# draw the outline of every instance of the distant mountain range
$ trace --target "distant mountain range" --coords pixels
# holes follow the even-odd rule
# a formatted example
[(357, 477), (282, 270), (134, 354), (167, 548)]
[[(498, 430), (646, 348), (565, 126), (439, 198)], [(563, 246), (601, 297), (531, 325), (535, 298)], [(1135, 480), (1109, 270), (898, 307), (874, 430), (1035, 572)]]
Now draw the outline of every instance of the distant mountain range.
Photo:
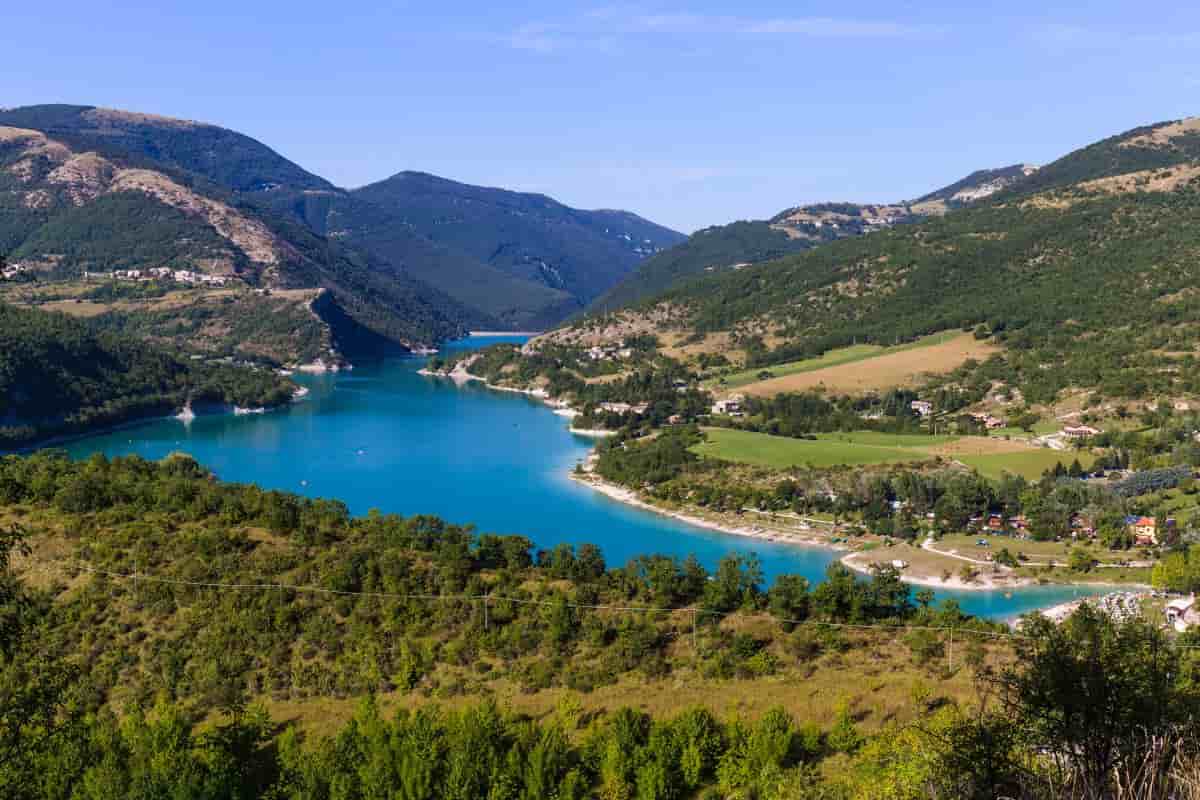
[(1038, 168), (1028, 165), (1015, 165), (1003, 168), (979, 170), (956, 182), (911, 201), (882, 204), (830, 202), (791, 207), (765, 221), (741, 221), (702, 229), (677, 246), (646, 259), (638, 268), (595, 302), (591, 310), (601, 311), (630, 303), (664, 290), (676, 282), (804, 251), (821, 244), (915, 222), (975, 203), (1034, 175)]
[(326, 289), (325, 300), (316, 310), (334, 327), (333, 343), (344, 349), (414, 348), (454, 337), (473, 327), (513, 329), (552, 325), (574, 313), (635, 268), (643, 258), (684, 240), (682, 235), (622, 211), (577, 211), (546, 197), (471, 186), (417, 173), (405, 173), (354, 191), (342, 190), (247, 136), (208, 124), (88, 106), (47, 105), (0, 110), (0, 257), (29, 277), (68, 279), (87, 273), (166, 268), (228, 278), (257, 288)]

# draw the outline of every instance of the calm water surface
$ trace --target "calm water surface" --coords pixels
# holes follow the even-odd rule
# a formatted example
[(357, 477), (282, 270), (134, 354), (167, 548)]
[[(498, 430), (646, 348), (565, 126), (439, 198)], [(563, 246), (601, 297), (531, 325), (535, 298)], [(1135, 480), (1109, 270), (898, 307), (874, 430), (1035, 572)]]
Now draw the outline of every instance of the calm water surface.
[[(611, 566), (643, 553), (694, 554), (711, 569), (726, 552), (758, 553), (767, 577), (792, 572), (817, 582), (837, 554), (827, 550), (751, 540), (699, 528), (619, 503), (567, 478), (568, 471), (591, 450), (591, 440), (568, 433), (566, 420), (526, 396), (492, 391), (475, 384), (457, 387), (448, 381), (417, 375), (425, 360), (413, 358), (363, 365), (345, 374), (297, 377), (311, 392), (304, 401), (266, 415), (203, 415), (188, 425), (170, 418), (73, 442), (65, 447), (73, 456), (135, 454), (156, 460), (173, 451), (187, 451), (224, 479), (344, 500), (356, 515), (376, 507), (385, 512), (435, 514), (456, 523), (474, 523), (480, 531), (525, 534), (541, 548), (561, 542), (600, 544)], [(938, 592), (938, 597), (954, 597), (968, 612), (1000, 619), (1090, 593), (1072, 587), (1028, 587), (1007, 598), (998, 592)], [(453, 344), (446, 349), (475, 348), (501, 341), (523, 341), (516, 337), (489, 337)]]

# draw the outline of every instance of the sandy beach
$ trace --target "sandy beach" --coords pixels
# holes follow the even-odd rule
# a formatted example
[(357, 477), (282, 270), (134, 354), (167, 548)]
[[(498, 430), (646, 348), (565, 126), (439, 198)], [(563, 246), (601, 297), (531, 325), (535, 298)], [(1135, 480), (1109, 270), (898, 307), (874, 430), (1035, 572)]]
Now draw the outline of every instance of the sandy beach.
[[(1018, 588), (1035, 584), (1035, 580), (1026, 578), (1014, 578), (1004, 574), (996, 576), (981, 572), (975, 580), (968, 582), (957, 575), (952, 575), (944, 581), (939, 577), (912, 574), (901, 571), (901, 580), (909, 584), (931, 588), (938, 588), (971, 591), (993, 591)], [(841, 559), (843, 564), (858, 573), (866, 575), (871, 574), (871, 566), (878, 559), (869, 551), (849, 554)]]
[(838, 550), (846, 548), (833, 545), (821, 539), (797, 533), (766, 529), (755, 525), (737, 526), (718, 522), (692, 514), (665, 509), (642, 500), (634, 491), (603, 480), (589, 472), (582, 475), (572, 472), (569, 477), (615, 500), (696, 526), (728, 534), (767, 541)]

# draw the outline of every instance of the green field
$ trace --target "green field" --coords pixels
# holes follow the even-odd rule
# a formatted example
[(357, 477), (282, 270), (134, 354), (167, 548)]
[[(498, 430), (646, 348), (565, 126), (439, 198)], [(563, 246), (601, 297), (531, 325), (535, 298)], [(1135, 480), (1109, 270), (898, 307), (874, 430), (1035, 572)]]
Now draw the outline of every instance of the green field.
[[(799, 439), (723, 428), (705, 428), (707, 440), (691, 448), (699, 455), (733, 462), (780, 468), (808, 465), (819, 467), (896, 463), (927, 460), (935, 457), (934, 448), (961, 440), (956, 436), (932, 436), (916, 434), (894, 434), (866, 431), (818, 434), (816, 440)], [(987, 478), (997, 481), (1006, 472), (1022, 475), (1028, 479), (1038, 479), (1045, 470), (1061, 462), (1066, 467), (1077, 457), (1085, 468), (1091, 465), (1094, 459), (1089, 453), (1043, 449), (1032, 449), (1027, 451), (976, 455), (956, 455), (951, 458), (974, 468)]]
[(944, 443), (955, 438), (914, 435), (896, 435), (865, 432), (820, 435), (817, 440), (796, 439), (744, 431), (714, 428), (706, 430), (707, 440), (694, 446), (693, 451), (703, 456), (736, 462), (779, 468), (807, 465), (818, 467), (891, 463), (922, 460), (933, 457), (921, 448)]
[[(891, 347), (865, 344), (852, 346), (831, 350), (819, 357), (773, 365), (765, 369), (771, 373), (773, 377), (782, 377), (866, 360), (880, 356), (943, 343), (962, 335), (961, 331), (946, 331), (930, 335), (910, 343)], [(727, 388), (735, 388), (760, 381), (758, 376), (765, 368), (757, 368), (738, 372), (723, 376), (724, 380), (723, 386)]]
[(980, 474), (992, 479), (998, 479), (1006, 472), (1017, 474), (1032, 480), (1039, 478), (1046, 469), (1052, 469), (1058, 462), (1068, 467), (1076, 457), (1085, 468), (1090, 467), (1094, 460), (1093, 456), (1085, 452), (1069, 451), (1057, 451), (1049, 449), (1037, 449), (1023, 452), (957, 456), (958, 460), (976, 469)]

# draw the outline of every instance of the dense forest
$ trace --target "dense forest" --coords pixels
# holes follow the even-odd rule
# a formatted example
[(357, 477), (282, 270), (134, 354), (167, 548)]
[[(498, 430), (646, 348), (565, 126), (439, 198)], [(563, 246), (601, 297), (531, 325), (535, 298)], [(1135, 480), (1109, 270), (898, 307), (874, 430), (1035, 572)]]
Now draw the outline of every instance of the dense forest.
[(464, 184), (423, 173), (404, 172), (349, 192), (331, 203), (324, 223), (344, 241), (374, 254), (510, 329), (534, 330), (552, 326), (587, 306), (596, 297), (637, 268), (642, 259), (682, 241), (684, 236), (627, 212), (572, 209), (546, 196)]
[[(853, 800), (1112, 798), (1128, 788), (1151, 800), (1182, 797), (1199, 769), (1194, 731), (1200, 706), (1200, 658), (1151, 624), (1117, 621), (1085, 607), (1063, 626), (1031, 618), (1017, 637), (928, 602), (884, 570), (865, 583), (836, 570), (816, 588), (785, 575), (764, 592), (751, 564), (728, 558), (714, 574), (650, 556), (613, 569), (587, 545), (534, 554), (527, 539), (481, 535), (425, 517), (349, 516), (342, 504), (218, 482), (184, 455), (153, 464), (134, 457), (83, 462), (44, 454), (0, 459), (0, 503), (7, 521), (0, 548), (0, 793), (15, 800), (124, 797), (263, 798), (731, 798)], [(658, 715), (623, 707), (587, 715), (569, 701), (540, 719), (486, 701), (417, 703), (385, 716), (376, 698), (389, 684), (417, 698), (457, 664), (460, 676), (515, 669), (527, 681), (559, 681), (584, 694), (595, 670), (702, 671), (753, 681), (831, 648), (850, 659), (867, 658), (878, 642), (805, 620), (846, 620), (897, 625), (915, 658), (945, 677), (946, 629), (959, 634), (960, 670), (970, 670), (978, 687), (973, 697), (952, 701), (925, 682), (912, 686), (909, 715), (868, 731), (847, 708), (824, 727), (775, 709), (752, 719), (694, 707)], [(361, 696), (355, 717), (326, 735), (310, 734), (268, 716), (254, 698), (280, 691), (300, 697)], [(778, 619), (769, 638), (745, 623), (763, 612)], [(699, 650), (669, 645), (672, 629), (699, 638)], [(642, 612), (609, 613), (597, 606), (614, 602), (646, 607)], [(457, 599), (490, 595), (486, 615)], [(705, 610), (695, 630), (679, 608)], [(471, 682), (436, 698), (480, 692)]]
[(686, 241), (647, 258), (635, 270), (607, 292), (592, 302), (591, 308), (597, 312), (620, 307), (661, 292), (680, 281), (728, 269), (737, 264), (768, 261), (811, 248), (816, 242), (805, 238), (794, 238), (762, 221), (740, 221), (725, 225), (708, 227), (694, 233)]
[(295, 387), (270, 371), (190, 362), (127, 337), (94, 329), (83, 322), (57, 313), (18, 309), (0, 303), (0, 444), (15, 445), (54, 434), (71, 433), (180, 409), (189, 399), (195, 404), (216, 403), (249, 407), (278, 405), (288, 401)]

